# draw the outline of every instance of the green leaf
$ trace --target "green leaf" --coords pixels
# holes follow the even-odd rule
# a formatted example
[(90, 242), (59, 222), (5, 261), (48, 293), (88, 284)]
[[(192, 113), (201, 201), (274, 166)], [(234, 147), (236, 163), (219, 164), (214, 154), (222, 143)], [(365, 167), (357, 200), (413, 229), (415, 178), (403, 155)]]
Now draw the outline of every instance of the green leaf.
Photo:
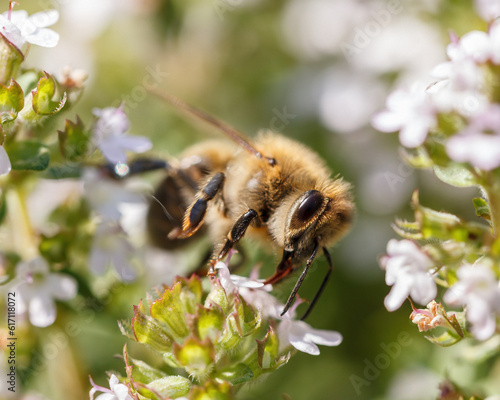
[(276, 361), (275, 359), (278, 353), (279, 346), (279, 342), (278, 337), (274, 329), (271, 327), (262, 341), (257, 340), (258, 352), (258, 361), (260, 368), (264, 369), (264, 370), (273, 368)]
[(154, 393), (162, 396), (162, 398), (176, 398), (180, 397), (185, 396), (189, 393), (191, 386), (191, 381), (185, 377), (179, 376), (168, 376), (153, 381), (147, 384), (147, 388), (151, 389)]
[(66, 102), (67, 98), (66, 92), (57, 102), (52, 100), (56, 92), (56, 82), (52, 76), (45, 72), (45, 76), (41, 77), (39, 81), (36, 89), (32, 91), (33, 101), (33, 109), (37, 115), (53, 115), (60, 111)]
[(52, 164), (43, 172), (42, 177), (45, 179), (55, 179), (76, 178), (80, 178), (82, 173), (82, 166), (79, 164), (67, 163), (69, 164)]
[(468, 187), (475, 186), (479, 185), (479, 183), (474, 175), (462, 164), (451, 162), (445, 167), (434, 165), (434, 171), (437, 177), (444, 182), (457, 187)]
[(17, 117), (18, 113), (24, 106), (24, 95), (23, 91), (21, 87), (17, 82), (12, 79), (8, 87), (0, 83), (0, 122), (3, 124), (12, 121)]
[(429, 156), (425, 148), (420, 147), (413, 149), (401, 148), (399, 152), (401, 158), (408, 164), (412, 167), (420, 169), (429, 168), (433, 166), (433, 161)]
[(426, 339), (433, 343), (438, 345), (442, 347), (449, 347), (457, 343), (463, 339), (460, 336), (451, 334), (450, 331), (446, 331), (441, 334), (442, 335), (436, 336), (431, 336), (429, 335), (425, 336)]
[(24, 141), (20, 142), (14, 142), (6, 148), (8, 154), (12, 165), (12, 169), (17, 170), (29, 170), (42, 171), (48, 167), (50, 159), (49, 149), (41, 143), (34, 141)]
[(65, 127), (63, 131), (58, 131), (59, 144), (62, 155), (70, 161), (80, 161), (90, 153), (92, 135), (90, 131), (86, 130), (82, 122), (78, 116), (76, 123), (69, 120), (65, 120)]
[(254, 375), (252, 369), (244, 363), (239, 363), (235, 365), (224, 369), (218, 372), (217, 378), (227, 381), (234, 385), (240, 384), (248, 381), (253, 379)]
[(491, 220), (491, 216), (489, 208), (487, 201), (482, 198), (473, 198), (473, 204), (475, 209), (476, 215), (485, 219), (489, 221)]

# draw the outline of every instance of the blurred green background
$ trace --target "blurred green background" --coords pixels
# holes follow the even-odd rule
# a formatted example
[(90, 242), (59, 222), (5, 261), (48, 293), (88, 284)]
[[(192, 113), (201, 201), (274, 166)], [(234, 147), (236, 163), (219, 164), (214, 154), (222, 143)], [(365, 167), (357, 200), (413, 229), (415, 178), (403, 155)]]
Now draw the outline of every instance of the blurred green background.
[[(463, 217), (474, 218), (471, 198), (475, 191), (451, 188), (440, 182), (429, 172), (413, 171), (398, 158), (398, 136), (374, 132), (369, 123), (371, 113), (383, 109), (385, 98), (392, 88), (426, 76), (433, 65), (444, 59), (449, 29), (460, 34), (487, 26), (474, 13), (473, 2), (467, 1), (234, 0), (127, 0), (122, 1), (77, 0), (56, 2), (22, 1), (21, 7), (33, 12), (49, 5), (60, 9), (60, 22), (53, 28), (62, 35), (59, 46), (53, 49), (32, 48), (27, 62), (57, 75), (65, 64), (88, 71), (88, 87), (73, 114), (65, 116), (73, 120), (76, 114), (90, 122), (92, 109), (125, 103), (131, 122), (131, 134), (150, 136), (154, 144), (152, 156), (174, 156), (190, 145), (219, 135), (186, 119), (144, 90), (149, 85), (172, 94), (222, 119), (251, 137), (260, 129), (276, 129), (316, 150), (334, 170), (353, 183), (358, 212), (352, 232), (331, 251), (335, 267), (334, 275), (308, 322), (318, 329), (338, 330), (345, 337), (340, 347), (322, 347), (318, 357), (298, 353), (288, 365), (255, 384), (242, 388), (240, 399), (280, 399), (285, 392), (291, 399), (434, 399), (438, 394), (437, 384), (447, 376), (482, 390), (481, 376), (472, 376), (463, 359), (459, 359), (460, 345), (449, 349), (438, 348), (425, 340), (408, 318), (412, 308), (406, 303), (397, 312), (387, 313), (382, 303), (390, 288), (384, 284), (384, 274), (377, 262), (393, 232), (390, 226), (395, 217), (412, 218), (409, 202), (413, 189), (420, 189), (421, 204), (455, 213)], [(127, 341), (119, 332), (116, 320), (132, 317), (132, 309), (152, 283), (145, 278), (129, 288), (116, 284), (100, 305), (75, 316), (61, 308), (56, 326), (35, 331), (42, 355), (48, 343), (57, 346), (58, 335), (74, 321), (75, 333), (65, 335), (71, 346), (63, 345), (55, 358), (45, 357), (39, 372), (30, 377), (27, 387), (51, 399), (87, 398), (89, 373), (98, 384), (107, 386), (105, 370), (124, 372), (122, 360), (115, 358)], [(320, 256), (301, 290), (301, 297), (312, 298), (323, 277), (327, 264)], [(262, 261), (264, 274), (271, 274), (280, 256), (261, 249), (254, 253), (248, 267)], [(136, 358), (149, 358), (144, 348), (129, 343), (129, 352)], [(293, 283), (293, 279), (276, 289), (284, 301)], [(152, 173), (143, 178), (152, 184), (162, 177)], [(203, 253), (201, 244), (187, 251)], [(175, 258), (193, 264), (191, 257)], [(172, 276), (172, 264), (164, 266)]]

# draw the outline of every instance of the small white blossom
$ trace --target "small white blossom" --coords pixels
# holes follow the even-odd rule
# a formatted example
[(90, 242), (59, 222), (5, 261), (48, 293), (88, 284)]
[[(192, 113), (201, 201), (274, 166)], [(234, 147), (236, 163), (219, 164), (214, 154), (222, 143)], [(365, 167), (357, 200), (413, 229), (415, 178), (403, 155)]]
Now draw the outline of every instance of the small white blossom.
[(278, 299), (269, 293), (273, 290), (271, 283), (258, 288), (239, 287), (239, 295), (248, 303), (258, 310), (259, 310), (263, 318), (280, 318), (279, 314), (284, 307), (284, 305), (277, 300)]
[(497, 0), (475, 0), (476, 9), (478, 13), (484, 20), (488, 21), (492, 21), (498, 17), (500, 17), (500, 2)]
[(77, 284), (73, 277), (59, 273), (51, 273), (47, 262), (42, 258), (36, 258), (29, 261), (18, 264), (17, 269), (17, 279), (21, 281), (17, 286), (17, 290), (19, 294), (19, 314), (29, 311), (29, 319), (32, 324), (39, 327), (46, 327), (52, 324), (56, 318), (56, 307), (54, 299), (61, 300), (69, 300), (75, 297), (77, 292)]
[(277, 330), (280, 346), (280, 353), (290, 344), (298, 350), (313, 355), (319, 355), (320, 351), (317, 345), (336, 346), (340, 344), (343, 339), (340, 333), (336, 331), (314, 329), (310, 325), (303, 321), (293, 319), (295, 314), (295, 310), (301, 302), (298, 298), (294, 304), (282, 318), (278, 326)]
[(0, 176), (9, 173), (12, 167), (11, 164), (9, 157), (3, 146), (0, 145)]
[(89, 391), (90, 400), (94, 400), (94, 395), (98, 391), (103, 392), (103, 394), (99, 395), (95, 400), (133, 400), (129, 393), (129, 389), (126, 385), (119, 383), (119, 379), (113, 374), (109, 379), (109, 383), (110, 389), (100, 386), (96, 385), (91, 378), (92, 389)]
[(126, 162), (126, 150), (136, 153), (141, 153), (151, 149), (152, 145), (151, 141), (147, 138), (142, 136), (133, 136), (124, 133), (129, 129), (130, 124), (126, 115), (121, 107), (115, 108), (110, 107), (103, 109), (94, 109), (93, 114), (98, 117), (93, 132), (96, 143), (106, 159), (112, 163)]
[(472, 165), (486, 171), (494, 169), (500, 166), (500, 105), (496, 104), (491, 104), (486, 110), (470, 118), (469, 125), (463, 130), (456, 135), (450, 138), (446, 144), (446, 150), (451, 159), (458, 162), (468, 162)]
[(450, 288), (444, 295), (445, 302), (451, 305), (462, 305), (466, 306), (466, 313), (467, 321), (471, 323), (472, 327), (471, 331), (478, 340), (485, 340), (491, 337), (494, 333), (496, 329), (496, 316), (500, 315), (500, 292), (499, 283), (490, 267), (484, 264), (477, 263), (474, 265), (463, 265), (458, 269), (457, 274), (459, 281)]
[(386, 270), (386, 283), (392, 286), (391, 292), (385, 297), (384, 304), (388, 311), (393, 311), (399, 308), (409, 294), (416, 301), (422, 304), (426, 304), (436, 297), (437, 291), (436, 285), (429, 271), (434, 265), (431, 259), (421, 251), (419, 247), (413, 242), (409, 240), (399, 240), (391, 239), (387, 245), (387, 255), (380, 260), (381, 267)]
[(99, 224), (93, 238), (92, 246), (88, 262), (90, 270), (97, 275), (101, 275), (105, 273), (107, 269), (111, 266), (115, 269), (120, 279), (124, 282), (130, 282), (136, 279), (137, 273), (131, 264), (131, 260), (134, 250), (132, 246), (128, 241), (122, 229), (116, 222), (105, 221)]
[[(218, 270), (218, 276), (222, 286), (226, 292), (231, 293), (239, 290), (239, 288), (262, 288), (265, 283), (257, 281), (244, 277), (236, 275), (230, 273), (229, 269), (225, 262), (220, 261), (215, 265), (215, 269)], [(226, 262), (229, 263), (229, 261)]]
[(10, 42), (20, 50), (26, 42), (44, 47), (52, 47), (56, 46), (59, 40), (59, 34), (47, 28), (57, 22), (59, 15), (58, 10), (50, 10), (39, 12), (29, 16), (25, 10), (18, 11), (8, 11), (0, 15), (0, 33)]
[(377, 129), (383, 132), (390, 132), (399, 131), (399, 138), (402, 145), (411, 148), (417, 147), (423, 144), (430, 129), (436, 125), (436, 111), (426, 91), (419, 85), (415, 85), (409, 90), (400, 89), (393, 92), (387, 99), (386, 104), (387, 110), (381, 112), (375, 115), (372, 120), (372, 125)]
[(84, 184), (84, 195), (91, 207), (99, 217), (109, 220), (118, 221), (122, 218), (123, 214), (120, 209), (125, 204), (139, 204), (144, 203), (143, 196), (128, 189), (121, 182), (109, 179), (101, 175), (97, 169), (88, 168), (84, 170), (83, 178)]

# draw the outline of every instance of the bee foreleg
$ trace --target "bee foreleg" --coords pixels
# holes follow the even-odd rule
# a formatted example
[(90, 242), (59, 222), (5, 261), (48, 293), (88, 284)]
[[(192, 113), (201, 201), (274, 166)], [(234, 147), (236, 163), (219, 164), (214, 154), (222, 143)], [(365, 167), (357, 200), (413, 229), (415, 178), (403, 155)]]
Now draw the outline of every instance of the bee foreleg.
[(169, 239), (182, 238), (186, 238), (191, 236), (200, 228), (203, 223), (206, 213), (208, 202), (214, 198), (220, 191), (222, 189), (225, 177), (224, 173), (220, 172), (212, 176), (205, 186), (203, 188), (196, 196), (194, 201), (188, 208), (184, 216), (182, 228), (181, 230), (173, 230), (168, 234)]
[(315, 296), (311, 302), (308, 308), (301, 318), (301, 320), (305, 320), (311, 311), (324, 290), (333, 270), (333, 264), (329, 253), (325, 246), (324, 248), (323, 246), (323, 251), (327, 260), (328, 264), (328, 270), (326, 275), (322, 283)]
[(222, 248), (218, 254), (211, 262), (210, 268), (209, 275), (213, 275), (215, 273), (214, 268), (215, 264), (226, 256), (227, 254), (234, 246), (244, 235), (247, 229), (253, 220), (257, 218), (258, 214), (255, 210), (250, 209), (242, 215), (241, 215), (233, 226), (231, 230), (228, 234), (225, 242)]
[[(287, 301), (283, 310), (279, 316), (283, 316), (288, 310), (293, 303), (297, 294), (297, 293), (301, 286), (315, 257), (316, 257), (319, 246), (317, 242), (316, 243), (314, 249), (311, 255), (306, 262), (306, 266), (303, 271), (301, 275), (295, 285)], [(309, 312), (309, 308), (308, 310), (307, 312)]]

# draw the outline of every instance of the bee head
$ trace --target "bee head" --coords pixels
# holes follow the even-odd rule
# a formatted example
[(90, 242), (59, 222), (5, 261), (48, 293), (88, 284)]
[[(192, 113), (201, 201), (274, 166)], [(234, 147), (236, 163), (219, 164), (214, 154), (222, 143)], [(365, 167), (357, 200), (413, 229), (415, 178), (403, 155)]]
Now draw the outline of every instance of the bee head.
[(284, 251), (293, 252), (297, 258), (309, 257), (317, 243), (322, 246), (328, 246), (341, 238), (347, 231), (350, 226), (354, 212), (354, 207), (346, 184), (341, 183), (340, 185), (325, 188), (325, 190), (309, 190), (290, 197), (277, 212), (278, 216), (275, 221), (282, 220), (279, 216), (280, 212), (285, 217), (279, 232), (275, 232), (275, 237), (281, 235)]

